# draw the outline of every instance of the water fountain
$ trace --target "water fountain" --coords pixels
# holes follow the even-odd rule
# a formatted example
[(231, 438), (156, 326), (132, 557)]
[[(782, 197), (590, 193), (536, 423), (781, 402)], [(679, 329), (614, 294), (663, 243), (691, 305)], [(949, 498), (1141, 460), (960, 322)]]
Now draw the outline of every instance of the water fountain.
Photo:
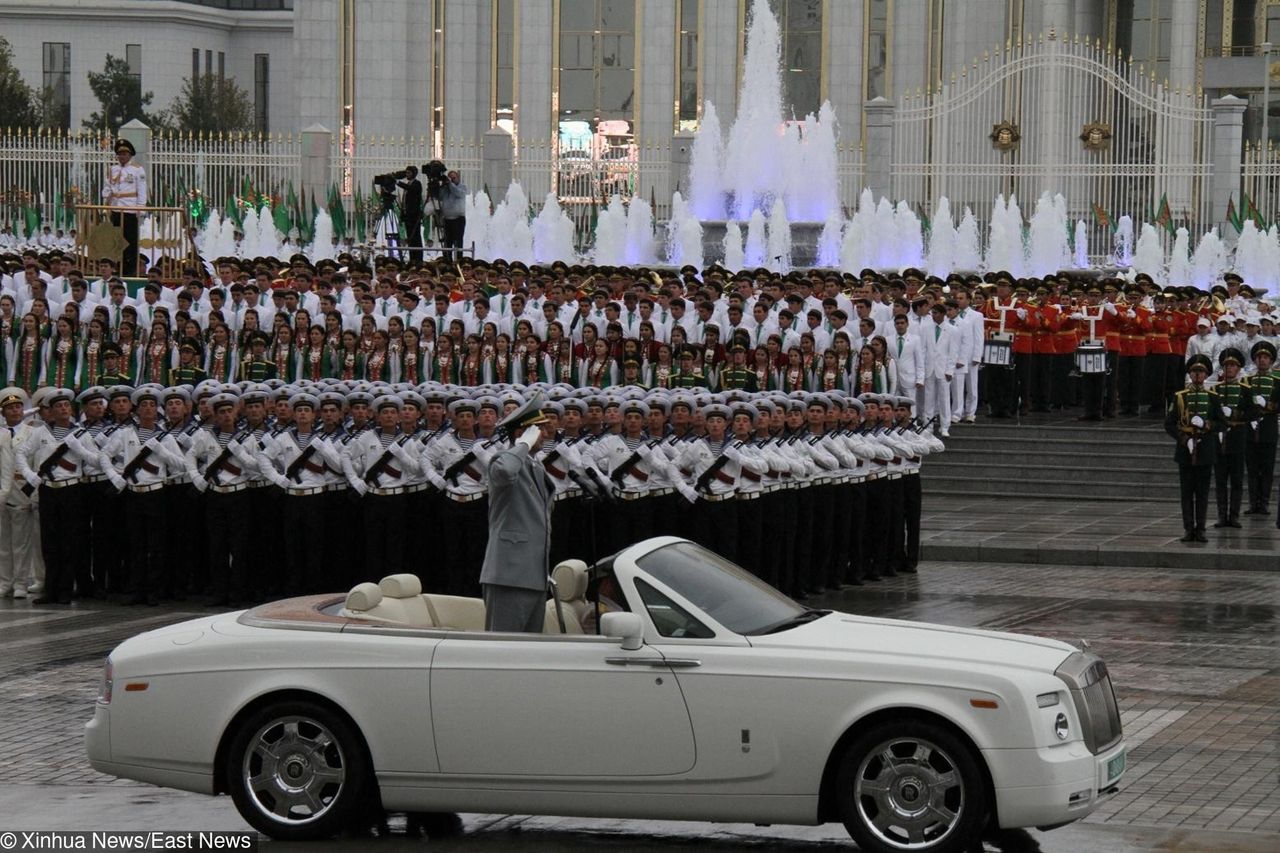
[[(467, 197), (464, 202), (464, 214), (466, 221), (463, 237), (463, 246), (475, 246), (477, 257), (486, 260), (492, 260), (495, 256), (489, 249), (488, 233), (491, 214), (491, 204), (488, 194), (482, 190)], [(442, 234), (437, 239), (442, 238)]]
[(1153, 225), (1149, 223), (1143, 223), (1136, 246), (1130, 271), (1134, 275), (1144, 273), (1152, 277), (1154, 281), (1162, 283), (1165, 279), (1165, 265), (1163, 248), (1158, 233)]
[(980, 237), (976, 218), (971, 209), (966, 205), (957, 232), (953, 271), (977, 272), (981, 267), (982, 257), (980, 247)]
[(493, 258), (502, 258), (510, 262), (518, 260), (527, 264), (534, 262), (533, 234), (529, 224), (529, 203), (522, 187), (518, 182), (511, 182), (502, 202), (497, 205), (487, 227), (488, 248)]
[(691, 264), (701, 269), (703, 265), (703, 237), (701, 224), (691, 211), (679, 192), (675, 192), (672, 199), (672, 213), (666, 225), (665, 256), (668, 263), (676, 267)]
[(276, 228), (269, 206), (264, 205), (259, 214), (258, 223), (258, 250), (260, 255), (264, 257), (276, 257), (280, 250), (280, 235)]
[(607, 206), (598, 213), (595, 240), (592, 257), (595, 264), (619, 265), (624, 262), (627, 238), (627, 215), (620, 196), (615, 194), (611, 198)]
[(532, 223), (533, 253), (534, 259), (539, 263), (548, 264), (556, 260), (562, 260), (569, 262), (577, 257), (574, 247), (574, 227), (572, 221), (560, 206), (555, 193), (549, 191), (544, 200), (543, 207)]
[(858, 273), (874, 261), (869, 255), (869, 237), (874, 221), (876, 205), (873, 195), (869, 189), (864, 188), (860, 195), (858, 207), (845, 229), (845, 235), (841, 245), (840, 256), (840, 266), (843, 271)]
[(693, 215), (704, 221), (722, 221), (726, 215), (725, 193), (722, 188), (721, 168), (724, 158), (724, 146), (720, 122), (713, 103), (706, 101), (703, 108), (703, 115), (692, 147), (690, 163), (689, 208)]
[(1065, 201), (1058, 203), (1063, 197), (1052, 198), (1048, 192), (1044, 192), (1037, 200), (1029, 228), (1027, 252), (1027, 272), (1033, 276), (1042, 277), (1055, 274), (1069, 265), (1069, 250)]
[(1129, 268), (1132, 264), (1133, 240), (1133, 221), (1130, 215), (1126, 214), (1119, 217), (1114, 236), (1115, 251), (1114, 256), (1115, 264), (1120, 268)]
[(1214, 283), (1219, 283), (1227, 267), (1227, 255), (1226, 248), (1215, 227), (1202, 236), (1191, 258), (1191, 283), (1201, 289), (1208, 290)]
[(1078, 220), (1075, 226), (1074, 239), (1074, 258), (1076, 269), (1086, 269), (1090, 267), (1088, 251), (1088, 228), (1085, 220)]
[(743, 243), (743, 236), (738, 222), (730, 221), (725, 225), (722, 247), (723, 266), (728, 270), (736, 271), (745, 268), (745, 255)]
[(241, 226), (241, 230), (244, 235), (240, 246), (240, 257), (251, 258), (258, 257), (262, 254), (259, 247), (259, 218), (258, 213), (250, 203), (245, 212)]
[(791, 230), (786, 208), (782, 199), (775, 199), (768, 223), (767, 256), (765, 265), (774, 272), (784, 273), (790, 270), (792, 249)]
[(1190, 239), (1188, 229), (1183, 226), (1176, 229), (1173, 245), (1169, 254), (1167, 278), (1169, 283), (1175, 286), (1184, 286), (1192, 283), (1193, 272), (1190, 260)]
[(954, 267), (957, 235), (951, 212), (949, 199), (945, 197), (940, 198), (933, 214), (927, 252), (924, 264), (926, 270), (929, 274), (946, 277)]
[(820, 267), (829, 268), (839, 268), (841, 263), (842, 235), (844, 223), (839, 213), (833, 213), (827, 219), (818, 240), (816, 264)]
[(874, 261), (869, 265), (876, 269), (887, 270), (895, 268), (898, 262), (898, 239), (895, 232), (894, 207), (888, 200), (882, 197), (876, 205), (869, 232), (866, 237), (868, 251)]
[(307, 252), (307, 256), (313, 263), (334, 257), (333, 235), (334, 236), (333, 222), (327, 210), (323, 208), (318, 208), (315, 219), (312, 244)]
[(746, 268), (757, 268), (765, 265), (767, 248), (766, 241), (766, 221), (763, 213), (758, 209), (751, 212), (748, 222), (746, 240), (744, 250), (744, 264)]
[(624, 253), (624, 262), (631, 266), (652, 264), (656, 260), (653, 253), (654, 233), (652, 210), (648, 202), (636, 195), (630, 201), (627, 212), (626, 242)]
[(988, 270), (1007, 272), (1016, 278), (1024, 275), (1025, 259), (1025, 252), (1022, 240), (1022, 220), (1015, 196), (1010, 195), (1008, 202), (1002, 195), (997, 197), (993, 206), (989, 227), (989, 235), (985, 265)]
[(924, 259), (923, 234), (920, 219), (908, 203), (900, 200), (896, 206), (893, 218), (893, 232), (896, 237), (896, 256), (893, 262), (899, 269), (922, 266)]

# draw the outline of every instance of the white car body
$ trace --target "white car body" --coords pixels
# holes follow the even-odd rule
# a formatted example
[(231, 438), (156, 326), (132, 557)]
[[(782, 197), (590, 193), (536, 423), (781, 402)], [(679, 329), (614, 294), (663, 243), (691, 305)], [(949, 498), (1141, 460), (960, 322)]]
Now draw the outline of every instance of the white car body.
[[(646, 572), (636, 562), (681, 540), (664, 537), (625, 548), (612, 561), (612, 575), (643, 623), (643, 643), (633, 650), (608, 635), (508, 634), (400, 627), (349, 620), (264, 619), (259, 610), (211, 616), (144, 633), (121, 644), (109, 657), (110, 700), (98, 703), (86, 733), (90, 763), (102, 773), (207, 794), (223, 792), (227, 742), (238, 718), (267, 697), (311, 695), (343, 711), (364, 738), (384, 809), (391, 811), (512, 813), (811, 825), (836, 819), (829, 801), (832, 763), (853, 733), (870, 721), (913, 714), (940, 722), (970, 744), (988, 775), (988, 798), (1000, 827), (1055, 826), (1089, 814), (1123, 773), (1124, 742), (1105, 665), (1068, 644), (1035, 637), (832, 613), (778, 632), (747, 636), (731, 631), (675, 588)], [(704, 638), (662, 636), (636, 588), (637, 579), (662, 593), (714, 633)], [(1087, 670), (1098, 686), (1073, 690), (1058, 672), (1063, 667)]]

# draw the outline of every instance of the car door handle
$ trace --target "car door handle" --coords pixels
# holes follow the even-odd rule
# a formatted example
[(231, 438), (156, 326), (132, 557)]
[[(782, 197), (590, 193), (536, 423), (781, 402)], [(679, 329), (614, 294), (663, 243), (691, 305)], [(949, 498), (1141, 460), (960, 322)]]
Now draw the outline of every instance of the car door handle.
[(617, 657), (607, 657), (605, 661), (609, 665), (684, 668), (691, 668), (700, 666), (702, 661), (691, 659), (668, 659)]

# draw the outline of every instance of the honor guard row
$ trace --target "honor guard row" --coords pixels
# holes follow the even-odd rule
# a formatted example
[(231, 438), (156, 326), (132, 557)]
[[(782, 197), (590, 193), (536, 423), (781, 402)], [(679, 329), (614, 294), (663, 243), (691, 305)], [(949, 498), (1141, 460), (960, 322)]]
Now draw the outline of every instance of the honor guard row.
[[(14, 464), (11, 485), (38, 509), (39, 535), (26, 534), (26, 547), (41, 552), (45, 577), (40, 602), (117, 593), (136, 604), (206, 593), (214, 606), (346, 587), (410, 566), (438, 592), (476, 595), (487, 542), (490, 463), (509, 443), (494, 424), (541, 391), (550, 434), (534, 454), (553, 492), (550, 564), (575, 554), (597, 559), (631, 543), (660, 533), (687, 536), (738, 562), (758, 577), (797, 597), (914, 570), (919, 559), (920, 467), (923, 457), (944, 448), (928, 427), (913, 420), (913, 398), (886, 394), (674, 391), (631, 388), (583, 389), (551, 384), (477, 386), (271, 381), (263, 383), (91, 387), (74, 398), (66, 389), (41, 389), (30, 402), (19, 388), (1, 391)], [(33, 588), (34, 569), (13, 559), (2, 590)]]

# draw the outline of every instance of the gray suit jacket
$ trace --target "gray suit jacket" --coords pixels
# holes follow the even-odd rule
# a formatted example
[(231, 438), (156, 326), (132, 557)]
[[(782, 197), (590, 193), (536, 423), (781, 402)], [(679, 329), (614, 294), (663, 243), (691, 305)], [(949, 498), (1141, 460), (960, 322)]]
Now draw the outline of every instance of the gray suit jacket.
[(489, 471), (489, 536), (480, 579), (481, 583), (536, 590), (545, 590), (548, 573), (550, 522), (554, 493), (543, 467), (532, 459), (525, 444), (518, 444), (493, 457)]

